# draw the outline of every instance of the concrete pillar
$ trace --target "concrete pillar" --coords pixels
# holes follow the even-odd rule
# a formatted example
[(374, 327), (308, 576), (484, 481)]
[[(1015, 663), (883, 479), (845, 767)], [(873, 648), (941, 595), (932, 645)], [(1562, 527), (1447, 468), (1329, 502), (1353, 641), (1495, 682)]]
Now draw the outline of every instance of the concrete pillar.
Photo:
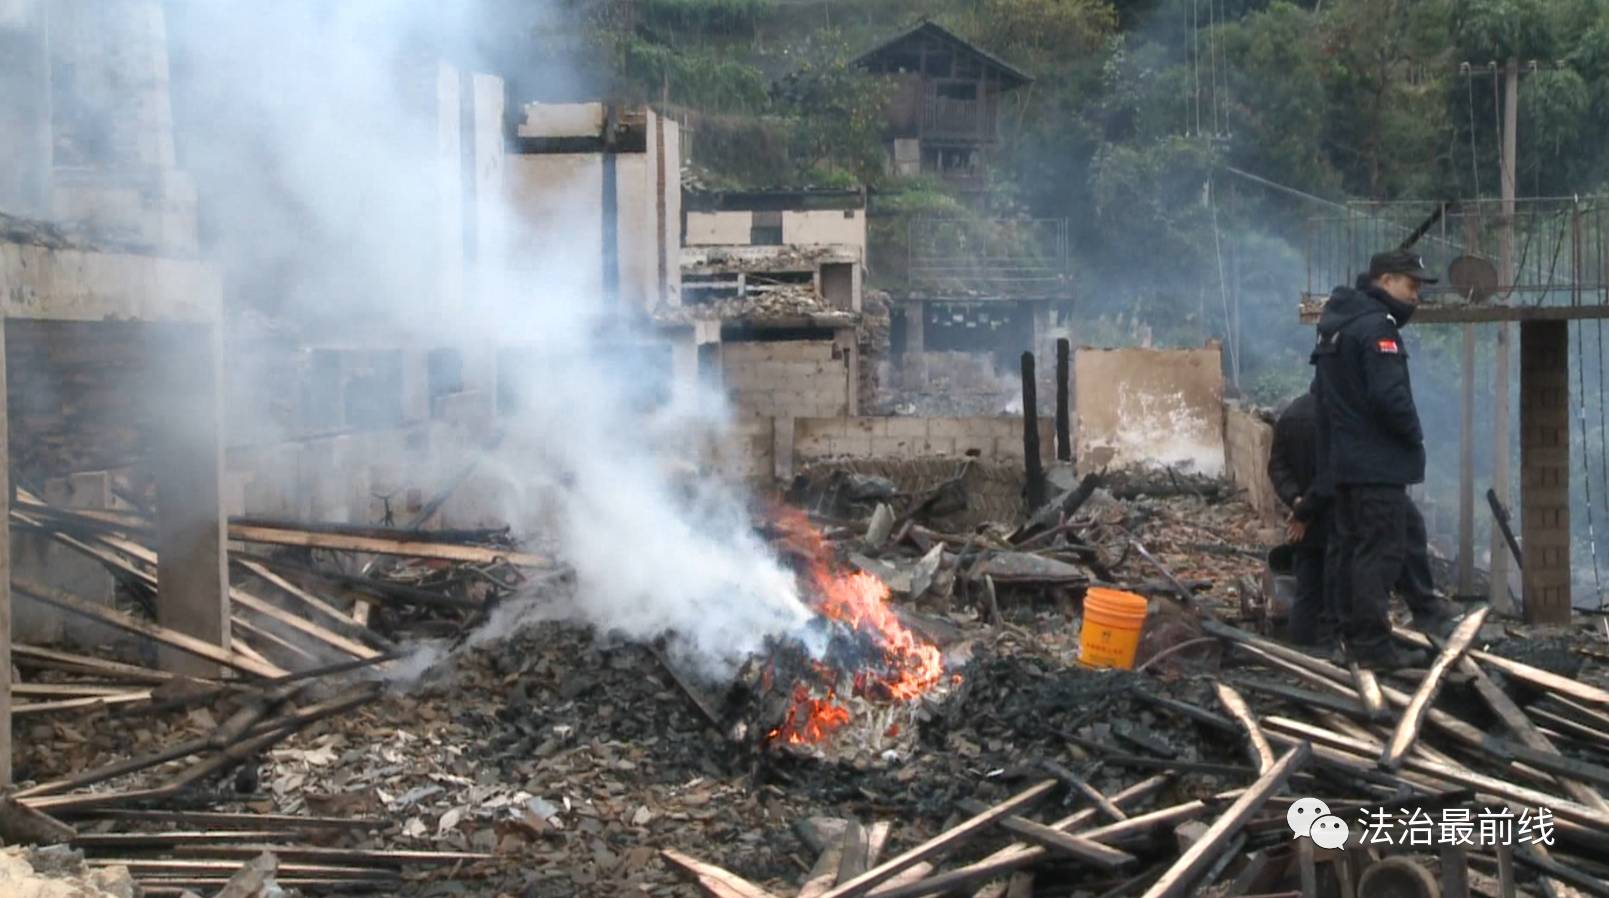
[(925, 304), (919, 301), (911, 301), (903, 304), (905, 323), (905, 353), (909, 355), (919, 355), (925, 351)]
[[(225, 516), (222, 505), (223, 444), (221, 423), (221, 339), (219, 327), (201, 324), (151, 324), (146, 357), (154, 368), (150, 393), (151, 463), (157, 490), (156, 527), (158, 562), (157, 621), (162, 625), (228, 649), (230, 638)], [(164, 668), (194, 675), (217, 676), (217, 666), (177, 652), (163, 653)]]
[(49, 211), (52, 160), (51, 91), (45, 4), (42, 0), (8, 0), (0, 3), (0, 158), (6, 161), (0, 168), (0, 208), (19, 215), (45, 217)]
[(10, 785), (12, 776), (11, 695), (12, 684), (10, 651), (11, 643), (10, 549), (9, 516), (11, 490), (9, 482), (10, 457), (9, 450), (8, 403), (6, 399), (4, 317), (0, 315), (0, 512), (0, 552), (0, 791)]
[(1521, 323), (1521, 395), (1520, 399), (1523, 580), (1524, 613), (1528, 623), (1569, 623), (1571, 611), (1569, 475), (1570, 449), (1568, 322), (1538, 321)]

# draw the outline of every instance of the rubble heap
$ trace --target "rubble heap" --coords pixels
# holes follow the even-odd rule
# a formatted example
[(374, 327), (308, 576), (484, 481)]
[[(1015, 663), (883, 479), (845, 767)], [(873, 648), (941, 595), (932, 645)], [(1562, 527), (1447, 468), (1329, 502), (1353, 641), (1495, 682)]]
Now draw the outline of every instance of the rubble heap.
[[(1082, 479), (1028, 519), (943, 530), (968, 500), (961, 477), (911, 491), (842, 476), (829, 488), (800, 487), (807, 514), (767, 512), (755, 525), (781, 560), (876, 577), (901, 628), (943, 653), (946, 685), (908, 708), (895, 735), (874, 745), (852, 726), (803, 747), (734, 736), (733, 711), (764, 733), (761, 697), (780, 691), (745, 676), (713, 694), (667, 662), (671, 653), (555, 620), (574, 587), (562, 567), (510, 544), (500, 531), (412, 534), (266, 521), (231, 521), (231, 537), (278, 549), (235, 555), (239, 651), (214, 660), (237, 671), (230, 679), (187, 681), (154, 669), (134, 652), (114, 659), (21, 645), (19, 788), (0, 808), (0, 839), (70, 844), (92, 872), (125, 869), (151, 896), (214, 891), (241, 875), (313, 895), (366, 891), (415, 896), (688, 895), (688, 880), (704, 895), (915, 896), (959, 889), (997, 895), (1251, 895), (1312, 885), (1347, 895), (1385, 875), (1464, 876), (1471, 894), (1609, 893), (1601, 852), (1609, 846), (1609, 697), (1600, 638), (1590, 628), (1541, 634), (1475, 610), (1445, 643), (1401, 628), (1399, 638), (1440, 655), (1430, 669), (1377, 677), (1280, 644), (1260, 583), (1264, 547), (1276, 536), (1220, 483), (1144, 475)], [(136, 516), (55, 509), (24, 496), (14, 515), (22, 525), (59, 535), (121, 573), (130, 605), (105, 610), (26, 583), (18, 589), (118, 627), (143, 643), (180, 644), (137, 607), (150, 565)], [(1148, 595), (1151, 607), (1133, 670), (1095, 670), (1078, 664), (1084, 590), (1100, 584)], [(1512, 837), (1446, 847), (1412, 840), (1408, 808), (1442, 820), (1510, 815)], [(1289, 809), (1316, 798), (1351, 829), (1345, 850), (1292, 838)], [(874, 696), (841, 705), (862, 722), (892, 705)], [(379, 550), (391, 561), (361, 568), (330, 559)], [(485, 620), (528, 622), (507, 632), (483, 629)], [(1405, 815), (1371, 830), (1370, 813)]]

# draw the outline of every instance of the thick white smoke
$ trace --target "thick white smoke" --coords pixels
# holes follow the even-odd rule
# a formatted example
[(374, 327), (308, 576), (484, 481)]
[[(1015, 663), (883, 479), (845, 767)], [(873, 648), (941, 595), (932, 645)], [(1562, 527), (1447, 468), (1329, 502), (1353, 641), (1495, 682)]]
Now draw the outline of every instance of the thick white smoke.
[[(174, 25), (175, 91), (181, 127), (181, 164), (197, 174), (207, 224), (206, 249), (225, 266), (230, 300), (271, 307), (316, 333), (343, 333), (422, 347), (457, 345), (470, 351), (465, 365), (488, 365), (497, 347), (514, 347), (524, 364), (510, 367), (523, 406), (502, 424), (507, 435), (479, 469), (498, 480), (503, 515), (525, 536), (551, 536), (577, 576), (577, 598), (563, 612), (640, 641), (674, 632), (710, 675), (723, 674), (770, 635), (796, 632), (809, 616), (789, 575), (750, 530), (741, 496), (697, 479), (682, 483), (671, 476), (699, 439), (721, 424), (720, 400), (689, 383), (667, 384), (665, 368), (632, 361), (652, 354), (608, 320), (598, 264), (579, 264), (569, 253), (565, 215), (532, 222), (512, 207), (497, 226), (514, 237), (508, 258), (484, 259), (462, 308), (443, 313), (439, 284), (442, 165), (457, 166), (438, 151), (433, 59), (446, 50), (471, 67), (479, 38), (500, 28), (463, 12), (484, 7), (409, 0), (283, 0), (269, 4), (173, 2)], [(658, 379), (670, 401), (647, 407), (636, 400), (645, 381)], [(598, 203), (599, 196), (554, 183), (570, 204)], [(493, 619), (498, 631), (521, 618), (518, 612)]]

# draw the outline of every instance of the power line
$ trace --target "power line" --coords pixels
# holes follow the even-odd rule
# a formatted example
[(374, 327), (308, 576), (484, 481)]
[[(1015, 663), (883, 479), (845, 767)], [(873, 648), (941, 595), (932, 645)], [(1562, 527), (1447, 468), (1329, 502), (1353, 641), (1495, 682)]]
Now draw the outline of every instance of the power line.
[(1199, 136), (1201, 132), (1201, 113), (1200, 106), (1201, 96), (1199, 56), (1199, 0), (1192, 0), (1192, 20), (1191, 33), (1193, 66), (1194, 106), (1194, 135)]
[(1466, 83), (1470, 130), (1470, 144), (1472, 171), (1474, 182), (1474, 194), (1477, 199), (1481, 196), (1477, 146), (1476, 141), (1476, 128), (1473, 104), (1473, 78), (1467, 78)]

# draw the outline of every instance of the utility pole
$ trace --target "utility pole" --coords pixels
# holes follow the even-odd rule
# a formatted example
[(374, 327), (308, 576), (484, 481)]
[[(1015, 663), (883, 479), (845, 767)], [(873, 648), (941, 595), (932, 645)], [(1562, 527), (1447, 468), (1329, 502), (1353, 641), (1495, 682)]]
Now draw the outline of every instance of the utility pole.
[[(1500, 289), (1512, 292), (1515, 283), (1514, 256), (1514, 221), (1516, 206), (1516, 169), (1519, 60), (1512, 56), (1504, 66), (1504, 112), (1500, 179), (1501, 197)], [(1510, 424), (1510, 352), (1513, 324), (1499, 321), (1494, 366), (1494, 442), (1493, 489), (1503, 507), (1512, 507), (1509, 494), (1510, 476), (1509, 428)], [(1491, 528), (1489, 600), (1493, 608), (1505, 614), (1513, 611), (1509, 589), (1510, 551), (1498, 527)]]
[[(1465, 323), (1462, 327), (1461, 362), (1461, 407), (1459, 456), (1460, 460), (1458, 536), (1458, 595), (1463, 598), (1474, 594), (1474, 380), (1476, 345), (1475, 324)], [(1479, 219), (1475, 214), (1465, 217), (1464, 250), (1466, 254), (1479, 256)]]

